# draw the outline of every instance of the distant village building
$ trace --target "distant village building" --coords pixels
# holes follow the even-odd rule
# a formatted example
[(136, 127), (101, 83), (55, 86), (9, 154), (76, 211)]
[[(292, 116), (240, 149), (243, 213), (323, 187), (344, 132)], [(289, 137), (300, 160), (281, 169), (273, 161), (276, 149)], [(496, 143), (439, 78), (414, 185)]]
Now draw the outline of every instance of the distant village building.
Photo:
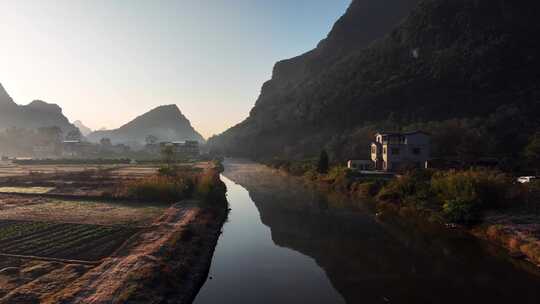
[(347, 164), (348, 169), (355, 171), (366, 171), (373, 170), (374, 168), (373, 161), (369, 160), (349, 160)]
[(43, 159), (48, 158), (54, 158), (58, 156), (57, 150), (58, 152), (57, 145), (54, 143), (43, 143), (41, 144), (37, 144), (32, 147), (33, 153), (32, 153), (35, 158)]
[(196, 157), (200, 155), (200, 150), (198, 141), (194, 141), (186, 140), (187, 141), (171, 142), (164, 142), (160, 143), (160, 151), (165, 147), (169, 146), (173, 146), (175, 154), (179, 157)]
[(408, 168), (424, 168), (427, 161), (431, 158), (430, 134), (420, 131), (415, 132), (401, 133), (377, 133), (376, 138), (371, 147), (371, 158), (374, 164), (375, 170), (392, 171), (397, 171)]
[(97, 145), (79, 140), (65, 140), (62, 144), (62, 157), (73, 158), (81, 158), (94, 157), (98, 152), (98, 147)]
[(82, 142), (79, 140), (64, 140), (62, 144), (63, 149), (62, 154), (63, 157), (78, 157), (82, 155), (82, 146), (81, 148)]

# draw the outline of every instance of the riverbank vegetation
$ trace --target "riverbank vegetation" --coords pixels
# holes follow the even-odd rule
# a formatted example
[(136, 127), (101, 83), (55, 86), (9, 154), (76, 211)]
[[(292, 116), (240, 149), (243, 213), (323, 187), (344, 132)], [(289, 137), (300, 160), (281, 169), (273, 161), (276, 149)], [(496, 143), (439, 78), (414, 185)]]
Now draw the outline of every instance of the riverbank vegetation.
[(202, 168), (190, 166), (164, 166), (159, 169), (157, 173), (141, 179), (130, 181), (124, 184), (119, 195), (128, 198), (143, 201), (156, 201), (172, 203), (188, 199), (196, 198), (202, 202), (208, 202), (217, 200), (221, 200), (224, 186), (219, 178), (219, 174), (222, 170), (222, 166), (220, 162), (213, 162)]
[(459, 170), (412, 170), (395, 176), (373, 175), (364, 175), (350, 170), (340, 165), (331, 166), (326, 174), (319, 173), (317, 160), (297, 162), (275, 160), (265, 163), (269, 166), (302, 178), (308, 182), (317, 184), (324, 188), (344, 194), (354, 199), (372, 201), (378, 214), (382, 215), (391, 214), (422, 217), (442, 225), (460, 226), (477, 236), (489, 240), (507, 248), (516, 256), (526, 257), (536, 264), (540, 264), (540, 181), (524, 184), (515, 182), (515, 178), (509, 174), (496, 169), (474, 168)]

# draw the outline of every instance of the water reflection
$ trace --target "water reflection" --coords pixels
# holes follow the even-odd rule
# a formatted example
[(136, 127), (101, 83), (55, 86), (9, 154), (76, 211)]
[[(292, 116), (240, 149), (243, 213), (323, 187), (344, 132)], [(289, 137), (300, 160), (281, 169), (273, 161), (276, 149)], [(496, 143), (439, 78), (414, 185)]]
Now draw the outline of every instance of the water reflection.
[(307, 188), (298, 180), (281, 175), (257, 164), (229, 161), (224, 175), (239, 185), (228, 182), (229, 198), (233, 211), (217, 249), (211, 272), (216, 278), (205, 285), (196, 303), (343, 303), (476, 303), (539, 303), (540, 281), (538, 277), (519, 269), (504, 258), (486, 254), (488, 250), (496, 250), (463, 235), (449, 234), (433, 228), (403, 224), (396, 221), (380, 223), (362, 205), (336, 197), (330, 197)]

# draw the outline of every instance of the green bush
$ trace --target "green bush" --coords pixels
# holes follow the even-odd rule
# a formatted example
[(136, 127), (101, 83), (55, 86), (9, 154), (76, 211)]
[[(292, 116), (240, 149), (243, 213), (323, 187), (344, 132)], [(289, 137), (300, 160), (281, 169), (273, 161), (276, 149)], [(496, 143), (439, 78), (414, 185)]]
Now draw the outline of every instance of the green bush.
[(318, 176), (319, 176), (318, 172), (314, 169), (309, 169), (311, 170), (306, 171), (303, 176), (307, 179), (311, 181), (313, 181), (317, 180)]
[(158, 174), (162, 176), (167, 176), (172, 177), (176, 176), (177, 172), (178, 172), (178, 168), (174, 166), (169, 167), (167, 166), (163, 166), (158, 169)]
[(490, 170), (469, 170), (467, 171), (454, 171), (442, 172), (434, 176), (431, 183), (433, 193), (435, 193), (440, 201), (443, 205), (443, 212), (447, 219), (453, 222), (469, 224), (479, 220), (483, 211), (504, 206), (507, 202), (512, 184), (510, 179), (501, 172)]
[(369, 198), (377, 196), (377, 195), (381, 190), (384, 186), (384, 182), (381, 180), (372, 180), (374, 181), (369, 181), (355, 182), (352, 186), (352, 193), (361, 198)]
[(476, 222), (479, 220), (481, 208), (477, 200), (466, 200), (468, 199), (457, 197), (459, 198), (449, 199), (443, 206), (443, 212), (446, 218), (450, 221), (456, 223), (463, 223), (468, 224)]
[(417, 207), (421, 207), (428, 203), (431, 199), (432, 195), (431, 193), (430, 180), (432, 174), (431, 171), (425, 170), (417, 170), (415, 171), (411, 171), (391, 181), (382, 188), (378, 195), (378, 199), (382, 201), (405, 204), (413, 204)]

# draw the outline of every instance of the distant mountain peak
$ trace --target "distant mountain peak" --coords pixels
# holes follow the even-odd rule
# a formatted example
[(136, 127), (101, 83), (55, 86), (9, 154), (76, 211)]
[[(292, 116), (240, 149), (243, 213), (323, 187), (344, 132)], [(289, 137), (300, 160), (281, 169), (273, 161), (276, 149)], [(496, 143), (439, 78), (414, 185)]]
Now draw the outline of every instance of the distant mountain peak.
[(167, 105), (162, 105), (157, 107), (142, 115), (147, 115), (153, 113), (168, 113), (181, 116), (184, 118), (185, 118), (178, 106), (175, 104), (171, 104)]
[(135, 143), (139, 145), (143, 145), (147, 136), (152, 135), (157, 137), (161, 141), (196, 140), (200, 142), (205, 142), (204, 138), (193, 128), (189, 120), (183, 115), (178, 106), (174, 104), (159, 106), (137, 117), (126, 124), (115, 130), (111, 130), (97, 131), (92, 133), (88, 136), (89, 140), (96, 142), (103, 138), (109, 138), (115, 143)]
[(56, 104), (47, 103), (47, 102), (40, 100), (34, 100), (26, 107), (35, 110), (46, 112), (55, 113), (62, 113), (62, 111), (61, 107)]

